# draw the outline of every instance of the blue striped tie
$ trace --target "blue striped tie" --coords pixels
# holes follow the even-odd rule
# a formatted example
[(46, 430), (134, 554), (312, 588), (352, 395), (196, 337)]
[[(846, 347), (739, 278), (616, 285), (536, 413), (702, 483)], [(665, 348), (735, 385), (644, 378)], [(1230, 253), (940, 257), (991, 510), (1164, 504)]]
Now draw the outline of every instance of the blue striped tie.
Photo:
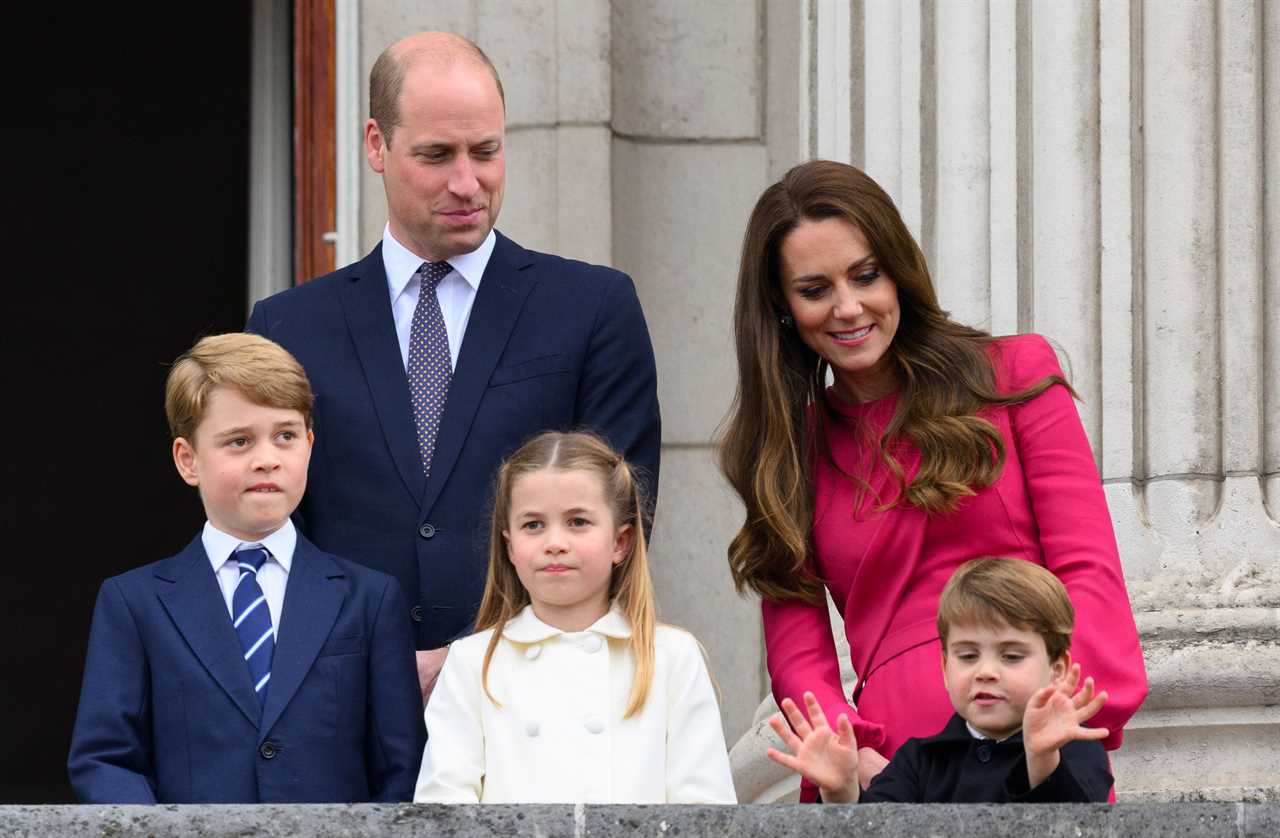
[(238, 637), (256, 694), (260, 702), (264, 702), (269, 681), (274, 648), (274, 635), (270, 612), (265, 597), (256, 577), (270, 554), (265, 548), (256, 546), (236, 550), (235, 557), (239, 560), (240, 575), (232, 599), (233, 625)]

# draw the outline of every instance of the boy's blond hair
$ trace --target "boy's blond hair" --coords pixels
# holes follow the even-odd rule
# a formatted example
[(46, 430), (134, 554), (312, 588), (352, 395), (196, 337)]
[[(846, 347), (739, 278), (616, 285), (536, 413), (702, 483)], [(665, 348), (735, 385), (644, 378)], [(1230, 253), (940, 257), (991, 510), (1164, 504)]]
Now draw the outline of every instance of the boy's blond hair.
[(630, 718), (643, 708), (654, 676), (656, 617), (655, 598), (649, 572), (644, 528), (646, 503), (635, 473), (627, 461), (604, 441), (590, 433), (549, 431), (539, 434), (524, 444), (503, 463), (497, 474), (490, 534), (490, 557), (485, 589), (476, 619), (476, 631), (493, 630), (482, 664), (482, 684), (485, 695), (501, 706), (488, 687), (488, 669), (506, 623), (532, 601), (508, 557), (508, 549), (504, 533), (509, 527), (512, 486), (519, 477), (549, 469), (565, 471), (584, 470), (599, 476), (617, 528), (630, 525), (632, 534), (629, 553), (612, 571), (608, 593), (628, 619), (632, 633), (629, 641), (635, 664), (633, 682), (624, 718)]
[(1021, 630), (1033, 631), (1044, 639), (1050, 661), (1056, 661), (1069, 650), (1074, 621), (1074, 610), (1065, 588), (1057, 577), (1042, 566), (1021, 559), (985, 557), (967, 562), (958, 568), (943, 589), (938, 607), (937, 627), (945, 656), (949, 628), (956, 623), (989, 625), (1001, 621)]
[(174, 362), (166, 381), (165, 410), (172, 437), (184, 438), (194, 446), (195, 430), (203, 419), (209, 395), (217, 386), (233, 387), (252, 403), (266, 407), (296, 410), (303, 414), (307, 429), (311, 428), (314, 397), (309, 381), (300, 363), (286, 350), (269, 339), (250, 333), (229, 333), (204, 337)]

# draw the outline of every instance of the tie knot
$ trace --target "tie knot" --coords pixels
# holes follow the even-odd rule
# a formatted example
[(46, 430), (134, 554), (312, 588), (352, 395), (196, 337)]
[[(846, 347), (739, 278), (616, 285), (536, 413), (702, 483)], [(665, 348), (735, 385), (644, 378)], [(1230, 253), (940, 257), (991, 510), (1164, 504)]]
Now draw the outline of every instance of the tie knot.
[(247, 566), (252, 568), (255, 573), (259, 571), (269, 556), (268, 551), (262, 547), (251, 547), (237, 550), (235, 556), (242, 567)]
[(438, 285), (440, 281), (451, 272), (452, 268), (450, 264), (446, 261), (438, 262), (423, 262), (417, 272), (421, 278), (421, 282), (424, 288), (433, 288)]

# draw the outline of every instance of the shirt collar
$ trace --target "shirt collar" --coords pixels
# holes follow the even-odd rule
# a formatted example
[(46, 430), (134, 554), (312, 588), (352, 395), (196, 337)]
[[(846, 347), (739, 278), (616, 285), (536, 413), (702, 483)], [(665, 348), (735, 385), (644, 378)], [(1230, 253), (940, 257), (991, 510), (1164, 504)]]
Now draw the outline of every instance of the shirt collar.
[[(559, 635), (570, 634), (547, 624), (540, 620), (534, 613), (531, 605), (527, 605), (516, 617), (507, 622), (503, 629), (503, 637), (514, 642), (527, 644), (538, 643)], [(608, 612), (585, 630), (617, 639), (628, 639), (632, 633), (628, 620), (615, 601)]]
[(206, 521), (202, 536), (202, 543), (216, 575), (240, 545), (259, 544), (267, 549), (273, 558), (279, 563), (286, 573), (290, 571), (292, 558), (297, 542), (297, 531), (290, 519), (286, 519), (282, 526), (258, 542), (245, 542), (216, 528), (211, 522)]
[[(414, 253), (396, 239), (391, 232), (388, 224), (384, 228), (382, 253), (391, 299), (396, 300), (402, 293), (425, 260)], [(491, 229), (482, 244), (474, 251), (447, 259), (450, 265), (475, 291), (478, 287), (496, 244), (496, 233)]]
[(973, 726), (972, 724), (965, 720), (964, 724), (970, 737), (977, 740), (990, 741), (998, 743), (1002, 743), (1020, 735), (1021, 731), (1019, 730), (1010, 735), (1000, 739), (995, 739), (984, 734)]

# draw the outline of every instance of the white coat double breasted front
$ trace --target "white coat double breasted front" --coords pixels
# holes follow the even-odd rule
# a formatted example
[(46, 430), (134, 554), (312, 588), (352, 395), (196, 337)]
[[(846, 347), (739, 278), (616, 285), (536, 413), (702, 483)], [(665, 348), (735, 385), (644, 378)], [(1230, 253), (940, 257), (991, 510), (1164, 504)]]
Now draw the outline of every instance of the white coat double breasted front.
[(635, 666), (628, 642), (631, 632), (625, 616), (615, 608), (583, 632), (566, 633), (541, 622), (528, 606), (506, 625), (489, 668), (489, 688), (501, 706), (496, 706), (482, 691), (481, 669), (492, 628), (453, 644), (425, 711), (428, 739), (414, 799), (418, 802), (675, 803), (736, 803), (716, 697), (696, 638), (681, 629), (660, 625), (656, 631), (655, 675), (643, 710), (624, 720)]

